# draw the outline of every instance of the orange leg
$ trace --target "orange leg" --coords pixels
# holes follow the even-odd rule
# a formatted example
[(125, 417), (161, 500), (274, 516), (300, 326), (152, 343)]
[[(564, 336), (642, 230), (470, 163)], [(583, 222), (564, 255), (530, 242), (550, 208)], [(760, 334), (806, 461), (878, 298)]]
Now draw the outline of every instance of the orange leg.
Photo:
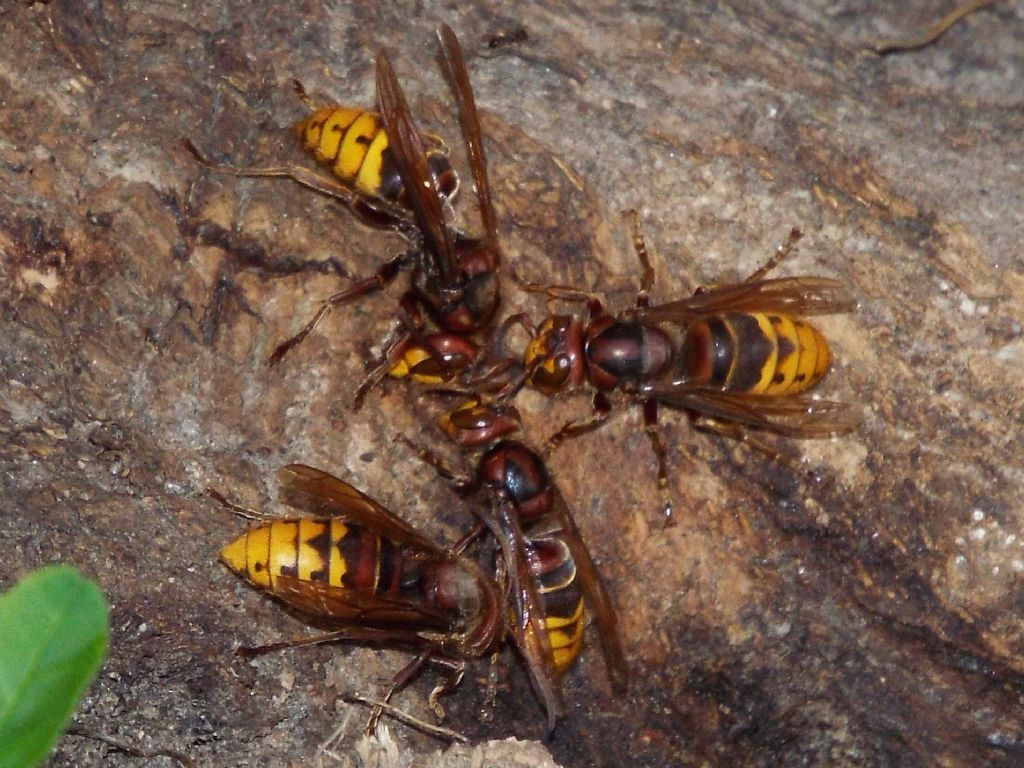
[(394, 438), (408, 447), (422, 460), (434, 468), (441, 477), (447, 481), (458, 494), (467, 493), (476, 487), (476, 479), (474, 475), (456, 468), (438, 454), (427, 448), (411, 441), (402, 434)]
[(751, 282), (759, 280), (763, 278), (793, 252), (797, 243), (802, 237), (802, 231), (798, 228), (794, 226), (791, 230), (786, 240), (768, 260), (767, 262), (748, 276), (744, 282)]
[(649, 439), (658, 464), (657, 482), (661, 498), (665, 525), (668, 526), (674, 524), (673, 511), (673, 504), (668, 483), (667, 460), (667, 451), (658, 428), (658, 402), (654, 399), (644, 399), (643, 403), (644, 421), (644, 430)]
[(188, 138), (181, 138), (181, 145), (201, 165), (213, 172), (247, 178), (283, 178), (288, 179), (306, 188), (341, 202), (370, 226), (394, 229), (413, 241), (419, 241), (419, 236), (408, 214), (397, 207), (380, 200), (373, 200), (340, 183), (307, 168), (296, 166), (242, 167), (214, 161), (202, 152)]
[(611, 404), (607, 397), (601, 392), (597, 392), (594, 397), (594, 415), (587, 419), (574, 420), (567, 423), (557, 432), (548, 439), (545, 448), (545, 453), (550, 454), (568, 439), (574, 438), (600, 428), (610, 417), (612, 410)]
[(310, 321), (294, 336), (276, 346), (268, 360), (268, 365), (276, 366), (286, 354), (305, 339), (329, 313), (337, 307), (360, 298), (368, 294), (381, 290), (393, 281), (401, 269), (412, 259), (416, 252), (410, 250), (383, 263), (372, 276), (358, 280), (349, 287), (330, 296), (323, 302), (320, 308)]
[(641, 308), (649, 306), (649, 295), (654, 283), (655, 275), (638, 213), (635, 209), (628, 209), (621, 212), (631, 223), (631, 238), (637, 257), (641, 264), (642, 272), (640, 288), (636, 297), (636, 307)]

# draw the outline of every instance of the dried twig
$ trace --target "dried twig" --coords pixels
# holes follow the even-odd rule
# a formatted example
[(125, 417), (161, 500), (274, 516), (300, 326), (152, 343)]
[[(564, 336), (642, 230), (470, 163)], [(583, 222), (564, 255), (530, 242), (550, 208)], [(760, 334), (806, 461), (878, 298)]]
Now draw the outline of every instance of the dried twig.
[(469, 742), (467, 737), (455, 731), (428, 723), (387, 703), (353, 694), (343, 697), (346, 702), (357, 703), (367, 706), (377, 708), (395, 719), (419, 730), (429, 735), (455, 742), (464, 743)]
[(880, 55), (903, 51), (916, 50), (927, 46), (934, 42), (956, 23), (967, 15), (993, 4), (996, 0), (967, 0), (940, 20), (915, 36), (901, 39), (886, 39), (878, 41), (870, 46), (871, 50)]

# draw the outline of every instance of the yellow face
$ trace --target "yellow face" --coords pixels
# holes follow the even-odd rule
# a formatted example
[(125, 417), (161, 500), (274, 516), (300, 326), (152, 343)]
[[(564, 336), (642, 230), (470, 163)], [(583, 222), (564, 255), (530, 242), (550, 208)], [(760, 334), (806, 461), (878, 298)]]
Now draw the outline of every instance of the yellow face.
[(568, 330), (567, 317), (552, 317), (547, 319), (539, 326), (537, 334), (529, 343), (524, 354), (524, 365), (530, 373), (528, 383), (546, 395), (553, 395), (563, 386), (571, 371), (572, 362), (563, 351), (566, 347), (566, 337)]

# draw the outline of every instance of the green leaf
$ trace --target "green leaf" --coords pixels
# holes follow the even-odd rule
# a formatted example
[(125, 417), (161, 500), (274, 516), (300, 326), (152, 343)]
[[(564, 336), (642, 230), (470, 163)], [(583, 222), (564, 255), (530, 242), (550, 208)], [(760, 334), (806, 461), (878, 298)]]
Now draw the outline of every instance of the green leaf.
[(105, 654), (108, 636), (108, 607), (99, 587), (69, 566), (52, 566), (29, 574), (0, 598), (0, 768), (28, 768), (39, 764), (51, 751), (89, 684), (94, 678)]

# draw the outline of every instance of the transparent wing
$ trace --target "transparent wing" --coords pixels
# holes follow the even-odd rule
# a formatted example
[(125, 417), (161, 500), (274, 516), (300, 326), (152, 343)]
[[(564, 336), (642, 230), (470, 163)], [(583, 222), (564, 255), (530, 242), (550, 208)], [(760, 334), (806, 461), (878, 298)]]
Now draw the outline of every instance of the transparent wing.
[(654, 322), (669, 322), (686, 323), (698, 316), (733, 311), (749, 311), (778, 312), (799, 316), (851, 312), (856, 306), (856, 300), (842, 282), (827, 278), (804, 276), (754, 281), (711, 288), (684, 299), (635, 311), (638, 317)]
[(453, 613), (439, 611), (416, 601), (400, 598), (389, 598), (370, 593), (282, 575), (274, 577), (272, 593), (289, 605), (305, 613), (339, 622), (375, 626), (390, 626), (396, 628), (406, 628), (411, 636), (418, 630), (432, 629), (441, 630), (450, 629), (453, 623)]
[(644, 386), (641, 393), (646, 397), (652, 397), (665, 404), (693, 411), (720, 421), (737, 423), (790, 437), (817, 438), (847, 433), (854, 429), (862, 419), (859, 409), (849, 404), (788, 395), (774, 396), (745, 393), (733, 393), (707, 389), (680, 383), (656, 383)]
[(487, 169), (487, 163), (479, 118), (462, 48), (455, 34), (448, 25), (442, 25), (438, 31), (443, 58), (449, 75), (453, 82), (458, 103), (461, 123), (466, 142), (480, 208), (481, 219), (488, 237), (492, 243), (497, 243), (497, 220), (492, 200)]
[(616, 692), (622, 693), (627, 690), (629, 682), (629, 672), (618, 627), (617, 614), (601, 578), (564, 499), (557, 487), (553, 489), (555, 496), (554, 511), (562, 528), (564, 539), (568, 545), (575, 563), (577, 576), (583, 589), (584, 595), (595, 618), (601, 638), (602, 649), (609, 676)]
[(549, 730), (553, 730), (557, 717), (565, 712), (558, 672), (555, 666), (554, 655), (546, 629), (544, 607), (532, 575), (527, 545), (513, 504), (504, 494), (494, 493), (491, 502), (491, 514), (484, 514), (484, 520), (500, 544), (506, 570), (508, 593), (515, 619), (510, 628), (514, 640), (527, 665), (533, 685), (547, 712)]
[(387, 54), (383, 50), (378, 54), (376, 65), (378, 98), (389, 145), (418, 227), (424, 239), (428, 254), (434, 258), (443, 284), (451, 285), (454, 279), (455, 265), (451, 241), (445, 222), (441, 198), (431, 179), (425, 154), (423, 140), (416, 126)]
[(301, 464), (290, 464), (278, 470), (279, 496), (281, 501), (314, 517), (336, 517), (356, 523), (394, 542), (410, 546), (429, 554), (442, 554), (444, 550), (403, 520), (377, 502), (349, 484), (321, 470)]

